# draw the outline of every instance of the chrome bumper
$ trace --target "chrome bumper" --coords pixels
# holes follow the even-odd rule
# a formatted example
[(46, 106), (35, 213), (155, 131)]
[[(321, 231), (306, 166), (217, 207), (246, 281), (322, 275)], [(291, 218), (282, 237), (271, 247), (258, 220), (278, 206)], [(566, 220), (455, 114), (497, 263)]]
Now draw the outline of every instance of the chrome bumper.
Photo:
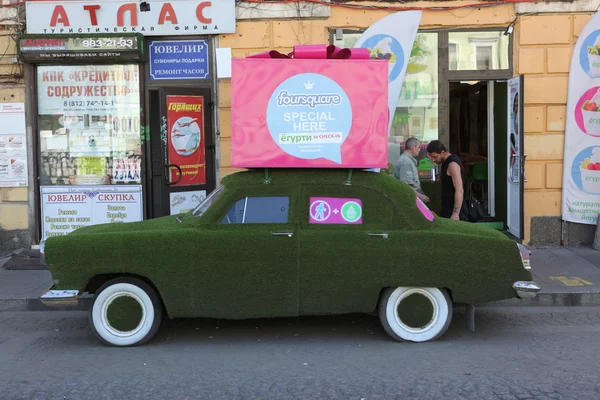
[(54, 290), (48, 289), (40, 295), (40, 301), (45, 305), (49, 307), (58, 306), (74, 306), (78, 305), (78, 298), (79, 290)]
[(518, 281), (513, 283), (513, 288), (516, 292), (518, 297), (522, 299), (527, 298), (535, 298), (537, 294), (542, 288), (536, 283), (531, 281)]

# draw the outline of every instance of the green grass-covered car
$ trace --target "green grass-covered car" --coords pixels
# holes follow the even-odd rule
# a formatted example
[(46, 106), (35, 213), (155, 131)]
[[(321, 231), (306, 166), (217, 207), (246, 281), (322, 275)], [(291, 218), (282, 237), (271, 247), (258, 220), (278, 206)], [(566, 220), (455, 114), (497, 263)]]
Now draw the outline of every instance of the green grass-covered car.
[(533, 297), (540, 289), (531, 279), (528, 251), (500, 232), (470, 223), (438, 218), (419, 201), (410, 187), (388, 175), (364, 171), (322, 170), (252, 170), (229, 175), (193, 212), (137, 222), (97, 225), (81, 228), (67, 235), (49, 238), (41, 247), (55, 284), (40, 296), (45, 304), (76, 304), (82, 295), (93, 295), (90, 317), (91, 327), (102, 343), (119, 346), (138, 345), (147, 342), (157, 332), (163, 316), (173, 319), (195, 317), (238, 319), (377, 312), (385, 330), (393, 339), (420, 342), (438, 339), (450, 325), (454, 304), (472, 304), (519, 297)]

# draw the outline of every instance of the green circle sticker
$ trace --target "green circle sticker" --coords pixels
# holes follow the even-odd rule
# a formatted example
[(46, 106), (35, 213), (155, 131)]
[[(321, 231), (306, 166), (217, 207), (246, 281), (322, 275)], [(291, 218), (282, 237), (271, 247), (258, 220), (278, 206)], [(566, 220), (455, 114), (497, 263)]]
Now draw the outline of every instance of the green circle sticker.
[(344, 220), (351, 223), (356, 222), (360, 220), (362, 216), (362, 209), (360, 205), (356, 202), (352, 201), (347, 201), (341, 208), (341, 215)]

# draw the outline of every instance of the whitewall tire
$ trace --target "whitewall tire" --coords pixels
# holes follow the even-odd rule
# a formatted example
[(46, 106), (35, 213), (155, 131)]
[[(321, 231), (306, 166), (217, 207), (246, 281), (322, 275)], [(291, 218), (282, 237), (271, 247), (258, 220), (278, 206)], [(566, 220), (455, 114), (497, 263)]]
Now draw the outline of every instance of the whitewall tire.
[(437, 288), (400, 287), (396, 288), (389, 288), (384, 290), (379, 304), (379, 318), (387, 334), (397, 341), (426, 342), (436, 340), (446, 332), (451, 322), (453, 309), (451, 300), (446, 290), (441, 290)]
[(90, 324), (94, 332), (103, 344), (114, 346), (134, 346), (143, 344), (150, 340), (157, 332), (162, 318), (162, 309), (159, 297), (154, 289), (143, 281), (135, 278), (117, 278), (106, 283), (95, 293), (90, 313)]

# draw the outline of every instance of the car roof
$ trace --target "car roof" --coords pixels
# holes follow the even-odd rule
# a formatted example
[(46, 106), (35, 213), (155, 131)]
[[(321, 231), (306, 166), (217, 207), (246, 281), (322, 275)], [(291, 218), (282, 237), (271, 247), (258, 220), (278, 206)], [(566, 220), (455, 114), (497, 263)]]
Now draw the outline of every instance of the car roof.
[(320, 169), (293, 169), (250, 169), (246, 171), (237, 172), (223, 178), (222, 182), (226, 187), (231, 186), (247, 186), (264, 185), (267, 178), (269, 183), (274, 186), (293, 186), (301, 184), (313, 184), (317, 185), (324, 184), (346, 184), (349, 182), (354, 185), (358, 185), (371, 188), (383, 193), (394, 193), (401, 196), (403, 195), (412, 194), (413, 190), (407, 185), (401, 182), (392, 176), (386, 174), (356, 169), (344, 169), (340, 168)]

